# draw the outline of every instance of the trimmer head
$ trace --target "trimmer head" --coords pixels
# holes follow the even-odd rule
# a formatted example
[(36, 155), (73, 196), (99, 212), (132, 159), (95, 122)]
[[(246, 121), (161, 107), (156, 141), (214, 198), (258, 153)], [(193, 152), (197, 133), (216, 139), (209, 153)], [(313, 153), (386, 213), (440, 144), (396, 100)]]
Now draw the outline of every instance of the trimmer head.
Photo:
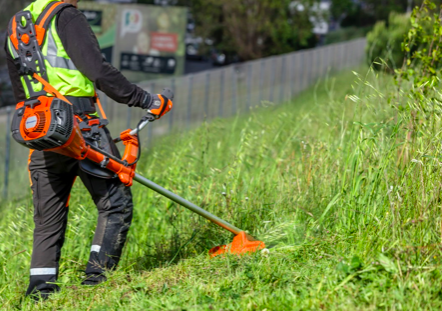
[(218, 255), (229, 253), (232, 254), (239, 254), (237, 255), (251, 253), (261, 250), (265, 248), (265, 243), (261, 241), (257, 241), (255, 240), (251, 241), (253, 238), (249, 236), (242, 230), (239, 234), (234, 237), (232, 243), (225, 245), (217, 246), (209, 250), (209, 254), (212, 258)]

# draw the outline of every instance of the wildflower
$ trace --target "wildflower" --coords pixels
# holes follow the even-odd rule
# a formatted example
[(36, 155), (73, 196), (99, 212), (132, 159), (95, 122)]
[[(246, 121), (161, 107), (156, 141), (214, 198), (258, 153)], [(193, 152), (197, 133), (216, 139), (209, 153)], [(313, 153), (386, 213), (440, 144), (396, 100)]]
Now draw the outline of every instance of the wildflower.
[(270, 252), (267, 248), (265, 248), (261, 250), (261, 255), (264, 257), (268, 257), (268, 256)]
[(225, 196), (226, 196), (226, 192), (222, 192), (222, 195)]
[(245, 200), (248, 201), (249, 199), (249, 197), (245, 197)]
[(418, 163), (422, 165), (423, 165), (423, 162), (419, 160), (415, 159), (413, 159), (410, 161), (414, 163)]

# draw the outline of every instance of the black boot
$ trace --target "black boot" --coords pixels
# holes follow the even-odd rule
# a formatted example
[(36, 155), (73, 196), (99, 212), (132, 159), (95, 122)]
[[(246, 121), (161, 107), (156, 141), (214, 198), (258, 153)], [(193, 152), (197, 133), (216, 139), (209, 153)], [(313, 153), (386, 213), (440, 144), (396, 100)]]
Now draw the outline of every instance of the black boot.
[(26, 295), (32, 297), (36, 301), (46, 300), (52, 294), (60, 290), (59, 285), (47, 283), (56, 281), (56, 275), (40, 275), (38, 276), (30, 276), (30, 283)]
[(87, 278), (80, 284), (83, 285), (87, 285), (94, 286), (104, 282), (107, 280), (106, 276), (102, 274), (89, 274), (85, 277)]

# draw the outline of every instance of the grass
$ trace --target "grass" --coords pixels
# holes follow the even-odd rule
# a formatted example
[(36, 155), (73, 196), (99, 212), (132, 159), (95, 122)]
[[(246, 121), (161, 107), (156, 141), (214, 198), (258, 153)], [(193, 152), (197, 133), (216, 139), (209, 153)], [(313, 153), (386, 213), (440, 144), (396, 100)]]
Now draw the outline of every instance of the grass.
[(95, 208), (84, 187), (77, 182), (72, 194), (69, 224), (62, 256), (59, 282), (63, 290), (43, 304), (36, 304), (23, 297), (27, 284), (32, 238), (32, 209), (30, 200), (5, 205), (0, 213), (0, 306), (7, 310), (258, 310), (428, 310), (442, 308), (440, 235), (441, 227), (440, 179), (442, 167), (439, 162), (440, 121), (431, 117), (425, 130), (407, 139), (407, 120), (388, 104), (389, 95), (395, 92), (391, 77), (378, 76), (362, 67), (357, 74), (346, 72), (322, 82), (291, 102), (278, 107), (266, 102), (247, 116), (214, 121), (188, 133), (177, 133), (156, 143), (154, 149), (144, 152), (138, 172), (265, 241), (270, 249), (269, 255), (260, 253), (242, 257), (208, 258), (207, 249), (231, 240), (231, 235), (181, 207), (138, 185), (133, 187), (136, 208), (132, 227), (119, 269), (109, 276), (109, 281), (92, 289), (79, 286), (89, 251), (96, 219)]

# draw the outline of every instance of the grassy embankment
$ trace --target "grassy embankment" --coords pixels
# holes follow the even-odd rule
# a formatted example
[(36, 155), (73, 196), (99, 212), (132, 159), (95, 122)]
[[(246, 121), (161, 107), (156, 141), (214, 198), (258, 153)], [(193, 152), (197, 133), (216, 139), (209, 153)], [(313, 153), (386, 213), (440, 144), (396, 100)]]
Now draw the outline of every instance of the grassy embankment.
[(389, 106), (386, 99), (393, 88), (391, 77), (375, 77), (364, 68), (359, 78), (351, 73), (341, 74), (309, 90), (291, 103), (276, 107), (266, 103), (264, 108), (254, 109), (249, 116), (216, 121), (189, 133), (179, 134), (165, 139), (152, 150), (144, 153), (140, 173), (259, 237), (272, 247), (267, 257), (259, 253), (251, 256), (209, 259), (206, 252), (211, 247), (231, 240), (231, 235), (137, 184), (133, 187), (136, 209), (128, 243), (119, 269), (109, 277), (109, 281), (95, 288), (79, 287), (90, 246), (96, 218), (95, 209), (83, 186), (77, 183), (73, 191), (68, 231), (62, 257), (60, 280), (62, 291), (44, 304), (35, 305), (23, 296), (27, 283), (32, 237), (32, 215), (31, 200), (6, 207), (0, 213), (0, 305), (2, 309), (97, 310), (283, 310), (437, 309), (442, 307), (440, 233), (441, 223), (440, 182), (442, 166), (435, 157), (439, 155), (439, 125), (436, 121), (425, 135), (406, 140), (406, 132), (397, 111)]

